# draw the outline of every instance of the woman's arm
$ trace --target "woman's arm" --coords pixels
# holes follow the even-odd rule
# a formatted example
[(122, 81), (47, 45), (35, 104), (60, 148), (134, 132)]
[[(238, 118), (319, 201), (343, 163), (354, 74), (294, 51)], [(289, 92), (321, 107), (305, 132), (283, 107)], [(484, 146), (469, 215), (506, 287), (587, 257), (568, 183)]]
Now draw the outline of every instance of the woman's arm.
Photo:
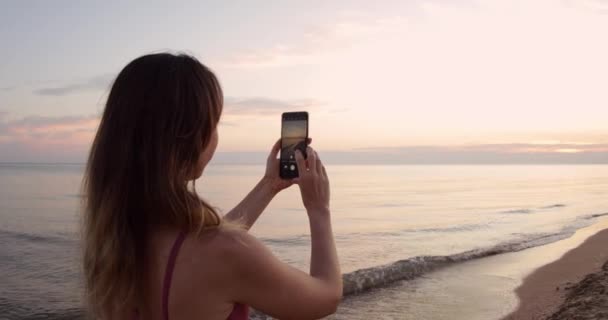
[(274, 189), (269, 179), (264, 176), (239, 204), (225, 215), (225, 219), (242, 222), (248, 230), (249, 230), (269, 203), (278, 192), (278, 190)]
[[(266, 170), (265, 175), (239, 204), (225, 215), (225, 219), (242, 222), (249, 230), (276, 194), (282, 190), (292, 185), (295, 181), (282, 179), (279, 175), (279, 161), (277, 157), (281, 147), (281, 140), (279, 139), (273, 146), (267, 159)], [(311, 143), (310, 137), (306, 143)]]
[(311, 217), (311, 232), (312, 242), (310, 275), (281, 261), (272, 253), (270, 249), (252, 235), (243, 231), (231, 231), (230, 240), (225, 237), (230, 248), (224, 256), (227, 264), (225, 280), (221, 289), (227, 296), (228, 301), (233, 301), (243, 303), (277, 319), (319, 319), (335, 312), (342, 298), (342, 280), (340, 275), (335, 246), (331, 234), (331, 226), (328, 218), (316, 219)]
[(329, 203), (330, 192), (327, 174), (316, 153), (308, 148), (309, 163), (307, 171), (305, 161), (300, 153), (296, 152), (299, 174), (298, 182), (309, 218), (312, 239), (310, 274), (309, 275), (278, 260), (267, 247), (254, 237), (245, 232), (234, 234), (231, 242), (229, 253), (226, 258), (229, 262), (231, 279), (226, 282), (225, 289), (229, 291), (231, 299), (250, 305), (254, 308), (279, 319), (317, 319), (335, 312), (342, 296), (342, 279), (332, 230)]

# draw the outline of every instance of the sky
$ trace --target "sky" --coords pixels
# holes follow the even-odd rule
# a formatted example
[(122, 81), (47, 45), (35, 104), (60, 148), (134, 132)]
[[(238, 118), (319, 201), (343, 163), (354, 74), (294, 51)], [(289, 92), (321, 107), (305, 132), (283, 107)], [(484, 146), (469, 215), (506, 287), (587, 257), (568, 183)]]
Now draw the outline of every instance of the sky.
[(114, 76), (131, 60), (146, 53), (166, 51), (191, 53), (216, 73), (225, 92), (225, 109), (219, 131), (218, 161), (238, 163), (261, 160), (279, 136), (282, 111), (309, 111), (312, 145), (330, 161), (355, 163), (608, 163), (608, 0), (524, 0), (284, 1), (234, 1), (148, 1), (139, 3), (114, 1), (4, 1), (0, 3), (0, 162), (84, 162)]

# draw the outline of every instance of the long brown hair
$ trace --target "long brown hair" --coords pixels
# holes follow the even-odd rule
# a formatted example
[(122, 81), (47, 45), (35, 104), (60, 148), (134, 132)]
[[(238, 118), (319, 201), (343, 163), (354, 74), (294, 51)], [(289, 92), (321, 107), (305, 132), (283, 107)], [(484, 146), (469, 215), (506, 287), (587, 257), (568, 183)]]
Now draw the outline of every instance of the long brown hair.
[(223, 96), (219, 82), (212, 72), (193, 57), (183, 54), (160, 53), (142, 56), (129, 63), (119, 74), (112, 85), (98, 130), (91, 148), (83, 183), (83, 240), (84, 248), (83, 261), (86, 298), (90, 311), (95, 318), (108, 318), (123, 308), (141, 304), (147, 232), (151, 226), (160, 225), (187, 231), (196, 231), (221, 226), (222, 220), (213, 207), (196, 195), (194, 183), (200, 155), (209, 143), (222, 114)]

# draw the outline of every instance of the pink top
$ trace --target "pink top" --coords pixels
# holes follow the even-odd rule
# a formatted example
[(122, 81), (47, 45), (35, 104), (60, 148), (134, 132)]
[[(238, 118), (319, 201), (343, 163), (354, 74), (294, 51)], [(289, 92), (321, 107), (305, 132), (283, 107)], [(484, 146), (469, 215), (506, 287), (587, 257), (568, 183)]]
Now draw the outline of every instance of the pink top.
[[(183, 242), (186, 236), (186, 232), (180, 232), (174, 243), (168, 260), (163, 284), (162, 297), (162, 306), (163, 320), (169, 320), (168, 305), (169, 293), (171, 286), (173, 272), (177, 256)], [(226, 320), (237, 320), (248, 319), (249, 315), (249, 309), (247, 305), (236, 303), (235, 304), (232, 311)], [(136, 319), (140, 319), (136, 309)]]

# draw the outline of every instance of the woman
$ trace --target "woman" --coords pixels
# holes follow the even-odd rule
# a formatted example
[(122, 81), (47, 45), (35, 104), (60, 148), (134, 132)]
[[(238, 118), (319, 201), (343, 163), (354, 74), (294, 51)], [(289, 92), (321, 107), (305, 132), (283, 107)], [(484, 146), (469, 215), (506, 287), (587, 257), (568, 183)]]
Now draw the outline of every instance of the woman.
[[(205, 201), (197, 196), (193, 182), (200, 177), (215, 151), (218, 141), (217, 127), (222, 111), (223, 97), (219, 83), (212, 72), (191, 56), (163, 53), (143, 56), (129, 63), (120, 73), (113, 84), (89, 157), (84, 180), (84, 269), (87, 300), (93, 317), (104, 319), (246, 319), (249, 306), (280, 319), (316, 319), (335, 312), (342, 295), (341, 276), (331, 228), (329, 204), (330, 189), (326, 171), (316, 152), (308, 146), (308, 158), (304, 159), (301, 153), (296, 154), (300, 177), (292, 181), (280, 180), (277, 156), (280, 142), (275, 144), (268, 158), (266, 172), (254, 189), (232, 210), (222, 217)], [(274, 196), (294, 183), (298, 184), (309, 219), (312, 242), (310, 275), (279, 261), (264, 244), (247, 232)]]

